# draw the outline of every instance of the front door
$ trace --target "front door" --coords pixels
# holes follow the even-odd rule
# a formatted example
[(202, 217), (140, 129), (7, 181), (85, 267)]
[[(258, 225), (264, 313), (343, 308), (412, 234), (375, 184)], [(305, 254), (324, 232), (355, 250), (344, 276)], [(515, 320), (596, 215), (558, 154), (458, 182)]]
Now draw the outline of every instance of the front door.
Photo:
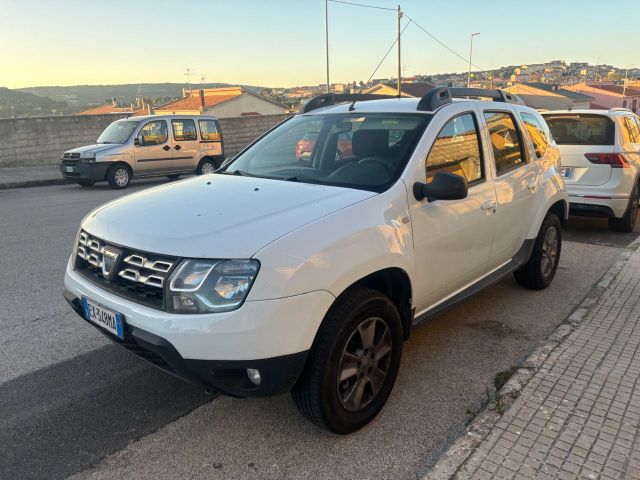
[(171, 120), (174, 143), (173, 152), (173, 171), (193, 171), (197, 168), (196, 161), (200, 145), (197, 135), (195, 121), (189, 118), (177, 118)]
[(527, 162), (522, 133), (512, 112), (492, 109), (483, 111), (495, 166), (495, 185), (497, 205), (496, 216), (496, 231), (491, 254), (491, 266), (496, 267), (510, 260), (522, 247), (536, 212), (536, 195), (540, 187), (538, 175), (538, 162)]
[(495, 191), (490, 177), (485, 167), (477, 114), (462, 104), (449, 107), (453, 115), (442, 115), (447, 119), (430, 125), (428, 132), (438, 132), (430, 150), (420, 166), (419, 181), (430, 183), (436, 173), (443, 172), (453, 173), (464, 177), (468, 184), (468, 195), (466, 199), (449, 201), (439, 200), (430, 202), (426, 199), (417, 202), (410, 192), (411, 216), (414, 240), (416, 285), (414, 301), (418, 314), (428, 309), (485, 274), (490, 254), (495, 225)]
[(164, 119), (150, 121), (144, 124), (138, 132), (133, 150), (136, 164), (134, 175), (143, 175), (159, 173), (170, 170), (173, 162), (170, 142), (169, 141), (167, 123)]

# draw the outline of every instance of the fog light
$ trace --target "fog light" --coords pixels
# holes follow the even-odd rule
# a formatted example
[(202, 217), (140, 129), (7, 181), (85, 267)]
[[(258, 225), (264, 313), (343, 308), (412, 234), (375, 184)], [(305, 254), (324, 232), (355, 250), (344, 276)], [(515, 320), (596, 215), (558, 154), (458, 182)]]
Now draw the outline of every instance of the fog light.
[(261, 376), (260, 371), (256, 369), (249, 368), (245, 371), (247, 371), (247, 375), (250, 381), (255, 385), (260, 385), (261, 381)]

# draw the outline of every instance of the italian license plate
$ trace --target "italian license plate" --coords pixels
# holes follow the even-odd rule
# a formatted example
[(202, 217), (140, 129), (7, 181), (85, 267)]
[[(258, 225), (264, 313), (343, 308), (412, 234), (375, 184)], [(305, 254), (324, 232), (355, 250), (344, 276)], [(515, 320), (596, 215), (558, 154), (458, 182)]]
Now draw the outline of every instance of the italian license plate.
[(84, 296), (82, 298), (82, 304), (85, 316), (86, 319), (115, 335), (122, 339), (124, 338), (123, 332), (124, 322), (121, 314), (114, 311)]
[(72, 167), (66, 166), (65, 168), (64, 166), (64, 171), (69, 173), (74, 171), (74, 167)]
[(561, 176), (564, 178), (571, 178), (572, 176), (572, 168), (570, 167), (562, 167), (561, 170)]

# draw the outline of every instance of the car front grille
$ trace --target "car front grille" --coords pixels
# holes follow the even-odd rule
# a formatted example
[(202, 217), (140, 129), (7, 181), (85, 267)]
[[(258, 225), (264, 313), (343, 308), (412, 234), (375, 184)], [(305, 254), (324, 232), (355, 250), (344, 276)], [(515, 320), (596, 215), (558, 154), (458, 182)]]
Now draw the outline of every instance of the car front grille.
[(164, 309), (164, 290), (169, 277), (179, 260), (178, 258), (138, 251), (106, 242), (81, 230), (77, 247), (77, 257), (75, 261), (75, 269), (87, 279), (113, 293), (138, 303), (158, 309)]
[(81, 154), (79, 153), (72, 153), (66, 152), (68, 153), (64, 153), (62, 157), (62, 161), (63, 165), (68, 166), (74, 166), (78, 164), (80, 160)]

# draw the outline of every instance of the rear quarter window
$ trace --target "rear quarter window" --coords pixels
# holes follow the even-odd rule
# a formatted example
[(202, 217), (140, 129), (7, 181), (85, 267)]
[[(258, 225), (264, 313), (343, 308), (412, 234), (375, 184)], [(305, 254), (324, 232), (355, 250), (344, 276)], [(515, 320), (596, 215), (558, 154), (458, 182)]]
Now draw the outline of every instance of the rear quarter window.
[(615, 124), (608, 116), (593, 114), (564, 114), (560, 115), (545, 115), (544, 117), (557, 144), (562, 145), (614, 145), (615, 133)]

